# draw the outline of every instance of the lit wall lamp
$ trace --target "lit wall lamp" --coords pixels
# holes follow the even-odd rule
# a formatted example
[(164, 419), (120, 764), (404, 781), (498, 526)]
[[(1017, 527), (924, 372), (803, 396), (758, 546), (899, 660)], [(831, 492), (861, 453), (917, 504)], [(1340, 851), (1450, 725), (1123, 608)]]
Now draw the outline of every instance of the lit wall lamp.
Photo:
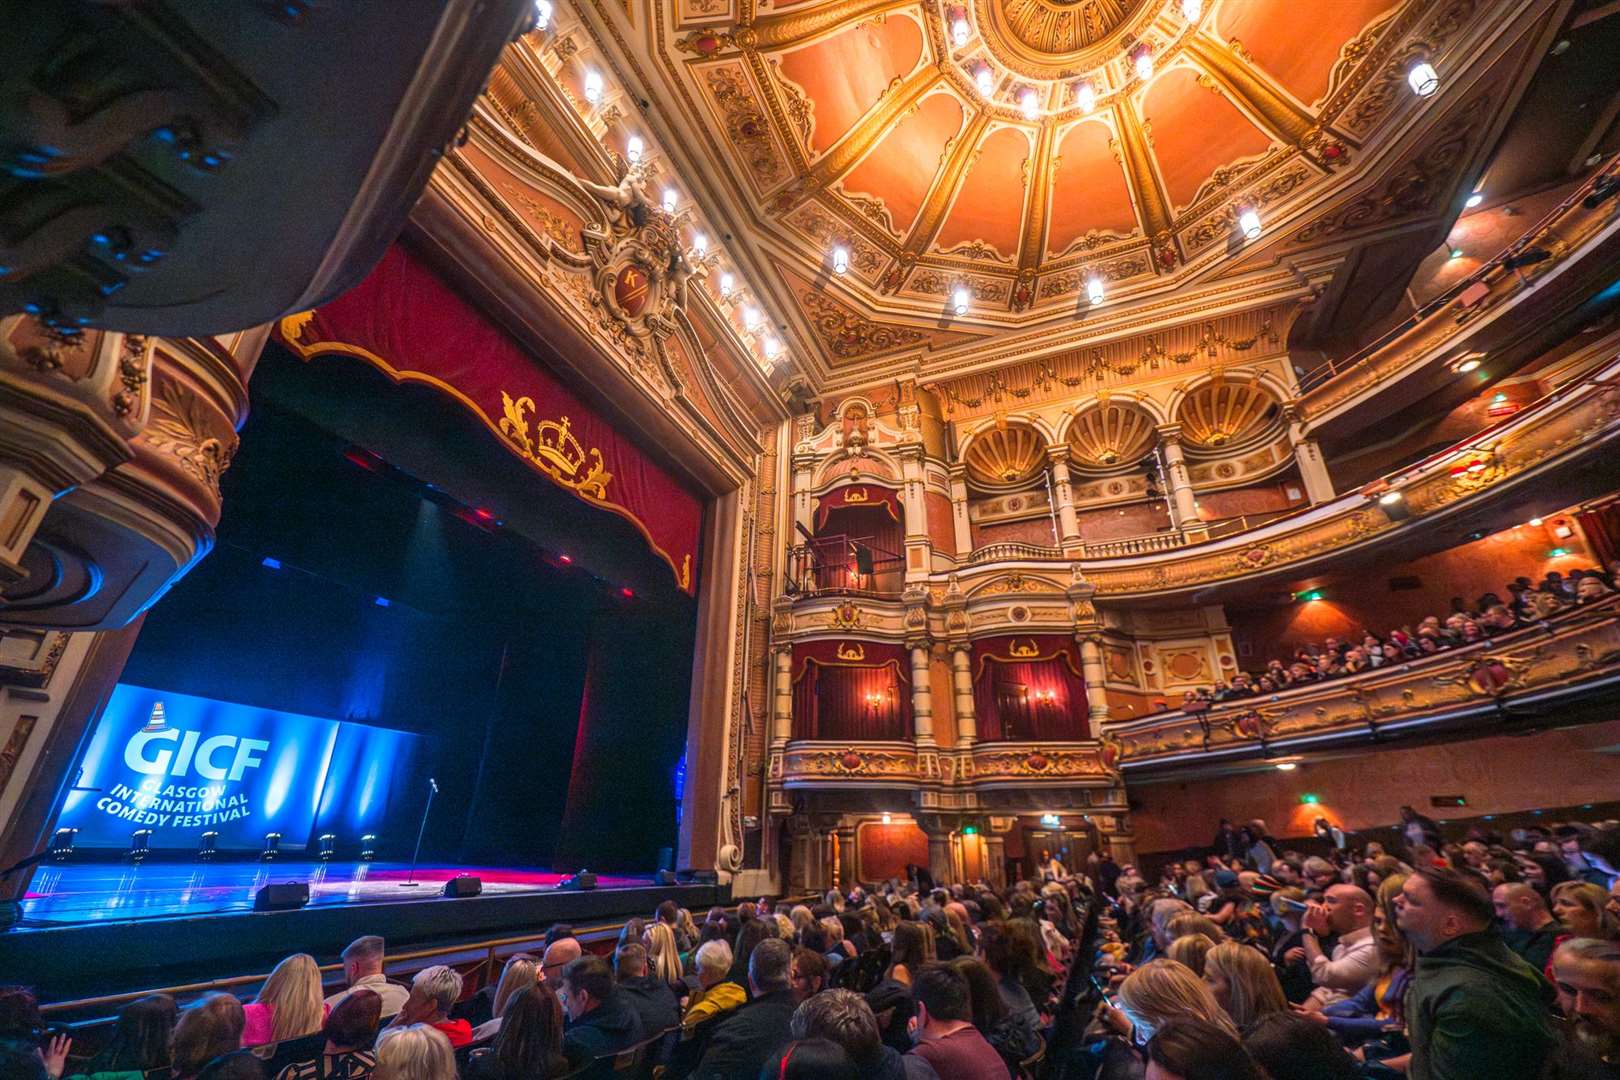
[(958, 317), (965, 316), (969, 311), (971, 296), (969, 290), (964, 286), (959, 286), (954, 290), (952, 303), (954, 314)]
[(593, 107), (599, 103), (603, 95), (604, 83), (601, 74), (594, 70), (586, 72), (583, 86), (585, 98)]
[(832, 254), (832, 267), (835, 274), (842, 275), (848, 272), (850, 261), (850, 253), (847, 247), (840, 245), (834, 248)]
[(1420, 61), (1407, 70), (1407, 79), (1410, 87), (1415, 94), (1420, 97), (1430, 97), (1437, 91), (1439, 84), (1438, 74), (1432, 64), (1426, 61)]
[(1239, 227), (1245, 241), (1252, 241), (1257, 239), (1261, 232), (1261, 222), (1257, 210), (1251, 207), (1241, 211), (1238, 220)]

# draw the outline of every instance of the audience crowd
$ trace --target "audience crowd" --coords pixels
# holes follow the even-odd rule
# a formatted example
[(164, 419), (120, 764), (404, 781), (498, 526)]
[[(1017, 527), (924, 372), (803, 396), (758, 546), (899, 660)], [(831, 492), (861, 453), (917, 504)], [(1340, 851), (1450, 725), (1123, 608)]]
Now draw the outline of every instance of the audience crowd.
[(92, 1055), (76, 1055), (69, 1035), (44, 1027), (32, 994), (20, 987), (0, 989), (0, 1080), (481, 1080), (549, 1080), (560, 1076), (718, 1080), (813, 1078), (877, 1080), (1323, 1080), (1407, 1077), (1418, 1080), (1617, 1080), (1620, 1058), (1620, 823), (1565, 823), (1496, 834), (1476, 829), (1448, 841), (1430, 818), (1403, 807), (1398, 842), (1386, 848), (1319, 820), (1314, 836), (1290, 844), (1271, 838), (1263, 821), (1221, 824), (1208, 853), (1168, 864), (1155, 883), (1102, 853), (1072, 868), (1042, 852), (1039, 881), (935, 888), (927, 872), (805, 901), (746, 902), (697, 917), (667, 901), (647, 920), (630, 920), (609, 955), (554, 926), (541, 952), (510, 955), (496, 981), (473, 993), (453, 966), (427, 966), (404, 985), (386, 975), (383, 939), (364, 936), (343, 952), (342, 990), (328, 995), (314, 958), (300, 953), (281, 962), (250, 1001), (215, 992), (181, 1008), (157, 994), (128, 1003)]
[(1505, 586), (1506, 599), (1492, 591), (1470, 603), (1459, 596), (1452, 599), (1449, 615), (1430, 615), (1413, 626), (1409, 624), (1380, 636), (1368, 630), (1345, 638), (1329, 637), (1319, 643), (1300, 645), (1290, 657), (1270, 659), (1261, 672), (1235, 672), (1230, 680), (1185, 692), (1179, 706), (1183, 711), (1200, 712), (1213, 703), (1271, 694), (1291, 688), (1354, 675), (1383, 666), (1407, 662), (1479, 642), (1542, 622), (1560, 612), (1614, 596), (1620, 573), (1620, 561), (1605, 570), (1579, 569), (1566, 574), (1549, 570), (1539, 583), (1521, 575)]

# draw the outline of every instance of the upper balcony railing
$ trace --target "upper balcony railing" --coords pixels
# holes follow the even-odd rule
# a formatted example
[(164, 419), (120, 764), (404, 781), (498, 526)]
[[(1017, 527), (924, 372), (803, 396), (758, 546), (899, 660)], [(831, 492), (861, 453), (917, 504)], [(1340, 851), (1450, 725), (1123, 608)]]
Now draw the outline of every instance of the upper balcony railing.
[(1203, 709), (1176, 709), (1106, 725), (1104, 738), (1118, 741), (1125, 769), (1199, 762), (1229, 756), (1276, 755), (1323, 743), (1365, 741), (1403, 731), (1477, 719), (1545, 714), (1612, 685), (1620, 689), (1620, 595), (1562, 612), (1543, 622), (1470, 645), (1352, 675), (1272, 693), (1214, 703)]
[(1017, 542), (999, 542), (981, 546), (973, 550), (965, 562), (969, 565), (1003, 561), (1056, 559), (1063, 557), (1062, 548)]
[(1555, 252), (1571, 244), (1572, 237), (1559, 235), (1554, 231), (1583, 219), (1596, 220), (1613, 211), (1601, 209), (1620, 191), (1620, 162), (1613, 162), (1592, 176), (1497, 255), (1432, 299), (1372, 342), (1348, 356), (1330, 359), (1308, 371), (1299, 378), (1299, 392), (1302, 396), (1396, 345), (1402, 338), (1427, 329), (1432, 320), (1455, 302), (1465, 309), (1473, 309), (1488, 298), (1493, 306), (1530, 289), (1535, 281), (1521, 271), (1552, 258)]
[(898, 597), (903, 587), (904, 561), (903, 556), (873, 545), (871, 537), (838, 534), (818, 537), (787, 549), (790, 592), (803, 597), (842, 595), (887, 598)]
[(1112, 786), (1118, 778), (1115, 750), (1093, 741), (991, 741), (951, 747), (921, 747), (909, 741), (877, 741), (794, 740), (772, 761), (772, 778), (786, 786), (816, 788), (937, 785), (947, 787)]

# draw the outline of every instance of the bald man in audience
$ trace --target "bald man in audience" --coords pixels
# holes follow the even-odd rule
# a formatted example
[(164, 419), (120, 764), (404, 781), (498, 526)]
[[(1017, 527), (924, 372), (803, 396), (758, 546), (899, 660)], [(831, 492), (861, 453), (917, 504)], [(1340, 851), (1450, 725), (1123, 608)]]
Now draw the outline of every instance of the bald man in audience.
[[(1327, 888), (1322, 903), (1310, 903), (1302, 919), (1303, 933), (1302, 945), (1315, 987), (1303, 1005), (1307, 1010), (1316, 1011), (1353, 996), (1377, 976), (1380, 955), (1371, 928), (1375, 904), (1370, 895), (1358, 886), (1340, 883)], [(1324, 949), (1322, 940), (1331, 936), (1336, 939), (1330, 952)]]
[(548, 946), (543, 955), (539, 981), (551, 981), (559, 986), (563, 971), (569, 963), (581, 956), (583, 952), (582, 947), (576, 937), (561, 938)]
[(1526, 883), (1503, 883), (1494, 889), (1492, 899), (1504, 943), (1539, 972), (1545, 970), (1559, 937), (1564, 934), (1563, 928), (1551, 914), (1542, 895)]

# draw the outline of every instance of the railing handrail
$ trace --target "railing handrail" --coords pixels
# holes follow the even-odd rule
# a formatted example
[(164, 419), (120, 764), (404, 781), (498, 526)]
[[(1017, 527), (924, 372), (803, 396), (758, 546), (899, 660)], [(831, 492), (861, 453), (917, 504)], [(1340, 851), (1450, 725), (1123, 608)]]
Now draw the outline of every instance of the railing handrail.
[(1006, 557), (1059, 558), (1064, 554), (1061, 547), (1041, 545), (1018, 541), (999, 541), (974, 548), (966, 560), (969, 564)]
[(1299, 393), (1304, 394), (1382, 350), (1443, 309), (1470, 287), (1483, 282), (1509, 258), (1517, 254), (1546, 232), (1615, 170), (1616, 163), (1612, 161), (1605, 168), (1597, 170), (1580, 186), (1494, 257), (1429, 301), (1372, 342), (1343, 358), (1326, 360), (1298, 378)]

